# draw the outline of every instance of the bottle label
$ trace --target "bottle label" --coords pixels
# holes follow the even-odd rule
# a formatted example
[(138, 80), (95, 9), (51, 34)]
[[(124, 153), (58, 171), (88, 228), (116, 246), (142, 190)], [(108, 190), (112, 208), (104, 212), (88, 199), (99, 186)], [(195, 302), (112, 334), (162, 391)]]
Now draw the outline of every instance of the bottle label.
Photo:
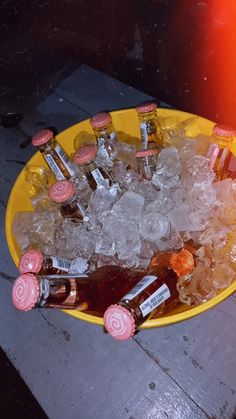
[(71, 262), (65, 259), (61, 259), (56, 257), (51, 257), (52, 261), (52, 263), (53, 267), (59, 269), (63, 271), (68, 272), (69, 268), (71, 264)]
[(146, 123), (142, 123), (140, 124), (141, 140), (144, 145), (146, 145), (148, 142), (148, 132), (147, 125)]
[(97, 168), (93, 170), (92, 169), (91, 173), (94, 179), (97, 184), (97, 185), (101, 185), (105, 187), (109, 186), (107, 184), (107, 183), (102, 174), (98, 168)]
[(70, 175), (70, 176), (74, 176), (75, 172), (74, 172), (72, 164), (70, 160), (64, 151), (59, 144), (57, 146), (56, 144), (55, 150), (59, 157), (63, 163), (67, 170)]
[(57, 180), (61, 180), (65, 179), (65, 177), (62, 172), (53, 158), (50, 154), (45, 154), (44, 157), (48, 164), (50, 168), (56, 176)]
[(100, 137), (102, 138), (98, 138), (98, 142), (99, 150), (98, 148), (99, 154), (100, 156), (105, 159), (109, 161), (110, 159), (109, 154), (105, 146), (105, 142), (104, 138)]
[(125, 295), (122, 299), (128, 300), (132, 300), (144, 290), (157, 279), (157, 277), (153, 275), (146, 275), (142, 280), (138, 282), (136, 286), (132, 288), (130, 292)]
[(159, 288), (147, 299), (142, 303), (139, 307), (142, 313), (143, 317), (147, 316), (147, 315), (171, 296), (170, 291), (166, 284), (164, 284)]
[(113, 142), (117, 141), (116, 140), (116, 134), (113, 130), (110, 134), (110, 138), (112, 141)]

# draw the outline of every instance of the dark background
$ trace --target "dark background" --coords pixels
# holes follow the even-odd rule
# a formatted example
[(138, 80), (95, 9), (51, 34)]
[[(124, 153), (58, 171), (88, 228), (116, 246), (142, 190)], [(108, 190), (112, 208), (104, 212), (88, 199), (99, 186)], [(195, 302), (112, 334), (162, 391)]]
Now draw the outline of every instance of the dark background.
[(180, 109), (195, 113), (225, 124), (235, 125), (236, 97), (235, 75), (236, 65), (236, 5), (234, 0), (211, 0), (207, 1), (179, 0), (110, 0), (51, 0), (26, 1), (6, 0), (0, 4), (0, 37), (1, 41), (0, 54), (1, 87), (0, 94), (2, 113), (16, 111), (23, 106), (30, 106), (31, 101), (38, 100), (81, 63), (87, 64), (160, 99)]

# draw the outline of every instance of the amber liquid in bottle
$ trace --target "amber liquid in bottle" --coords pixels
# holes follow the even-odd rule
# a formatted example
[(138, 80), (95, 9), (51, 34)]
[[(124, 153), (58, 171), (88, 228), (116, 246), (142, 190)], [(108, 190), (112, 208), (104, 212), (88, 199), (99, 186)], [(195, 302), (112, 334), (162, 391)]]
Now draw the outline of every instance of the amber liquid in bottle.
[(155, 110), (147, 113), (138, 114), (139, 119), (140, 123), (140, 129), (142, 145), (144, 149), (149, 148), (155, 148), (157, 147), (161, 149), (162, 147), (162, 140), (159, 134), (158, 133), (157, 121), (156, 116), (156, 112)]
[(102, 316), (109, 305), (115, 303), (137, 283), (143, 275), (143, 273), (137, 272), (132, 272), (126, 269), (112, 265), (99, 268), (95, 272), (87, 274), (82, 274), (79, 278), (75, 277), (70, 278), (61, 276), (55, 279), (48, 277), (43, 277), (39, 278), (40, 284), (40, 296), (37, 307), (72, 309), (77, 309), (89, 313)]
[(75, 173), (71, 162), (68, 156), (62, 148), (57, 142), (54, 137), (50, 141), (45, 144), (38, 146), (38, 150), (42, 153), (51, 170), (55, 173), (57, 180), (68, 179), (72, 177)]
[(84, 172), (87, 179), (89, 185), (92, 190), (96, 190), (99, 185), (104, 186), (102, 187), (108, 188), (112, 186), (112, 180), (110, 176), (107, 171), (103, 168), (101, 167), (97, 167), (94, 162), (91, 162), (82, 166), (84, 166)]
[(61, 215), (65, 218), (70, 218), (76, 221), (76, 220), (79, 221), (83, 220), (83, 217), (85, 213), (85, 209), (83, 207), (78, 201), (76, 196), (75, 196), (70, 200), (60, 204), (60, 211)]
[(177, 253), (161, 253), (156, 255), (152, 258), (146, 275), (126, 294), (122, 298), (118, 303), (109, 307), (104, 314), (104, 323), (107, 330), (113, 337), (120, 340), (124, 340), (133, 336), (135, 330), (150, 317), (158, 317), (164, 313), (166, 313), (173, 309), (179, 301), (179, 296), (177, 288), (178, 278), (183, 275), (191, 271), (194, 267), (194, 258), (192, 253), (185, 249), (183, 249)]
[[(136, 326), (137, 327), (150, 317), (158, 317), (162, 314), (171, 310), (176, 306), (179, 301), (178, 291), (176, 287), (178, 279), (177, 275), (172, 269), (156, 267), (149, 271), (149, 274), (142, 279), (139, 284), (135, 287), (126, 295), (122, 299), (119, 304), (128, 309), (132, 314), (134, 318)], [(138, 291), (145, 287), (142, 291)]]
[(49, 275), (64, 274), (68, 272), (71, 263), (68, 259), (63, 259), (51, 256), (45, 256), (43, 260), (42, 266), (39, 272), (37, 273), (40, 275)]

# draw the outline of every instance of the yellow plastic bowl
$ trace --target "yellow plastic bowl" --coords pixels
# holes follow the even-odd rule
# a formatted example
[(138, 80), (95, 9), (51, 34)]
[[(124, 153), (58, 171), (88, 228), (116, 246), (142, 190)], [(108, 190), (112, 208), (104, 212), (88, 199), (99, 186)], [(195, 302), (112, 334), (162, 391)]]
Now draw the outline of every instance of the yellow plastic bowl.
[[(28, 195), (28, 185), (25, 180), (23, 169), (16, 180), (11, 192), (8, 202), (6, 214), (6, 235), (9, 248), (12, 257), (17, 267), (19, 262), (19, 248), (12, 232), (12, 226), (15, 214), (20, 211), (28, 211), (33, 210)], [(191, 308), (186, 305), (181, 305), (176, 309), (168, 314), (159, 318), (146, 321), (140, 328), (153, 328), (167, 325), (185, 320), (201, 313), (215, 306), (236, 291), (236, 280), (232, 285), (218, 293), (216, 297), (199, 306)], [(135, 137), (139, 137), (139, 127), (135, 109), (125, 109), (123, 110), (115, 111), (111, 113), (116, 131), (122, 131)], [(92, 130), (88, 119), (75, 125), (60, 133), (57, 137), (59, 142), (69, 154), (74, 153), (73, 144), (74, 139), (79, 132), (86, 131), (92, 134)], [(66, 313), (80, 319), (100, 325), (104, 324), (102, 318), (81, 312), (77, 310), (65, 310)], [(181, 120), (195, 116), (185, 112), (169, 109), (159, 109), (158, 112), (161, 117), (176, 116)], [(214, 123), (206, 119), (199, 117), (199, 123), (202, 133), (207, 135), (211, 133)], [(30, 160), (28, 164), (43, 166), (47, 166), (41, 154), (38, 151)], [(236, 141), (231, 150), (236, 154)]]

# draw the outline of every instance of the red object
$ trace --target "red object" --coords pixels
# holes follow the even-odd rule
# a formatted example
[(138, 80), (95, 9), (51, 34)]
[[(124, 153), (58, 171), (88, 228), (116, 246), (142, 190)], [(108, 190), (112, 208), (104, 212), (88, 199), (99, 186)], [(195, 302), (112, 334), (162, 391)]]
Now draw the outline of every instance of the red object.
[(130, 338), (134, 335), (135, 329), (135, 322), (130, 312), (124, 307), (117, 305), (111, 305), (106, 311), (104, 315), (104, 322), (106, 329), (110, 335), (118, 340), (126, 340)]
[(33, 250), (29, 250), (24, 253), (20, 260), (19, 266), (19, 270), (21, 274), (32, 272), (36, 273), (40, 272), (41, 269), (43, 264), (43, 255), (40, 251), (32, 249)]
[(215, 125), (213, 128), (213, 133), (219, 136), (226, 137), (231, 137), (236, 136), (236, 129), (233, 128), (228, 126), (222, 125)]
[(73, 184), (69, 181), (65, 180), (60, 180), (55, 183), (55, 184), (51, 186), (48, 192), (48, 195), (51, 200), (57, 203), (61, 203), (66, 201), (73, 197), (73, 196), (75, 192)]
[(90, 163), (95, 157), (97, 151), (97, 147), (94, 145), (86, 145), (82, 147), (75, 153), (74, 160), (74, 162), (78, 164)]
[(12, 299), (14, 304), (16, 308), (23, 311), (27, 311), (33, 308), (37, 302), (39, 298), (40, 292), (40, 288), (39, 283), (35, 275), (28, 273), (19, 276), (14, 284), (12, 294)]
[(102, 128), (112, 123), (112, 119), (109, 113), (103, 112), (102, 112), (93, 116), (90, 120), (91, 126), (94, 128)]
[(47, 129), (43, 129), (37, 133), (32, 137), (32, 144), (35, 146), (39, 146), (45, 144), (49, 141), (50, 141), (53, 136), (53, 132), (51, 130)]
[(159, 150), (157, 149), (147, 149), (143, 150), (140, 150), (135, 153), (135, 155), (137, 158), (148, 157), (153, 156), (159, 153)]
[(141, 104), (136, 107), (136, 111), (139, 113), (147, 113), (152, 111), (156, 109), (157, 108), (157, 104), (154, 102), (146, 102)]

